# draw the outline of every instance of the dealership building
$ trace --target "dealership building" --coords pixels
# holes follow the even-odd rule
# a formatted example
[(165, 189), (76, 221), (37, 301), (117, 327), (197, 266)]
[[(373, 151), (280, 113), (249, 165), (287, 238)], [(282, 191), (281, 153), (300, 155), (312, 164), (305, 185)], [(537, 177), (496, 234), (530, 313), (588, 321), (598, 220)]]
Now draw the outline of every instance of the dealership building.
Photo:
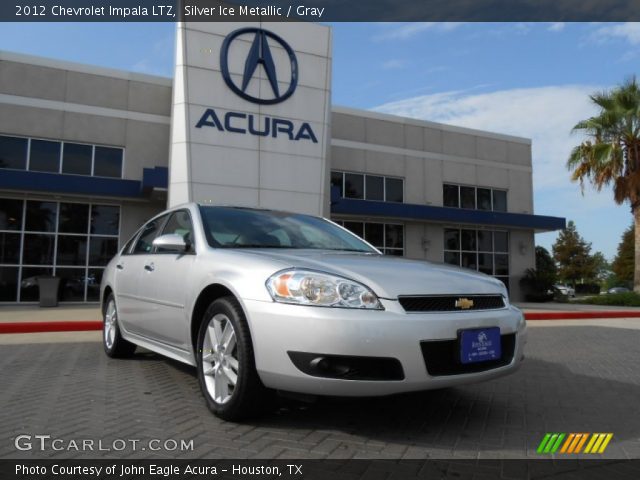
[(453, 264), (495, 276), (507, 284), (514, 300), (522, 299), (519, 279), (535, 262), (534, 232), (563, 229), (564, 218), (534, 215), (530, 139), (331, 105), (332, 29), (313, 23), (251, 23), (178, 23), (174, 79), (0, 51), (0, 303), (25, 303), (38, 301), (37, 277), (51, 275), (61, 278), (61, 302), (97, 302), (100, 279), (106, 263), (147, 218), (169, 207), (188, 201), (286, 210), (327, 216), (370, 242), (385, 254)]

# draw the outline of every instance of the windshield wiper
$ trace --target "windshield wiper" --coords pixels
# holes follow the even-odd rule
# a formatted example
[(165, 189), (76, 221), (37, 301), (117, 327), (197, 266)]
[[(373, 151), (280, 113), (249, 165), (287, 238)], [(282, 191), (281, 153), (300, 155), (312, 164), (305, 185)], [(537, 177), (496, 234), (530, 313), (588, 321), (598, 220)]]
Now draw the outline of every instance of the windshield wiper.
[(254, 244), (228, 244), (224, 245), (221, 245), (221, 248), (270, 248), (287, 249), (291, 249), (300, 248), (294, 246), (276, 245)]
[(354, 252), (365, 253), (374, 253), (376, 252), (358, 249), (342, 248), (322, 248), (323, 250), (338, 251)]

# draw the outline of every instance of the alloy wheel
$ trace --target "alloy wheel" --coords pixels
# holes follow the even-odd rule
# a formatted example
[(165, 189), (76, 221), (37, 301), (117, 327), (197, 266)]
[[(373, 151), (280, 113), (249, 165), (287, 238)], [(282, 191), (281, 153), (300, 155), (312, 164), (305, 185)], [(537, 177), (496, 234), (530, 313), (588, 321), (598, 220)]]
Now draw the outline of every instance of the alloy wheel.
[(202, 350), (202, 365), (205, 382), (208, 392), (216, 403), (223, 404), (232, 398), (237, 384), (239, 369), (239, 364), (237, 356), (236, 332), (229, 318), (225, 314), (217, 313), (209, 322), (204, 338)]
[(115, 339), (116, 331), (117, 314), (115, 304), (113, 300), (108, 303), (108, 305), (105, 313), (104, 328), (104, 341), (107, 348), (110, 349), (113, 347)]

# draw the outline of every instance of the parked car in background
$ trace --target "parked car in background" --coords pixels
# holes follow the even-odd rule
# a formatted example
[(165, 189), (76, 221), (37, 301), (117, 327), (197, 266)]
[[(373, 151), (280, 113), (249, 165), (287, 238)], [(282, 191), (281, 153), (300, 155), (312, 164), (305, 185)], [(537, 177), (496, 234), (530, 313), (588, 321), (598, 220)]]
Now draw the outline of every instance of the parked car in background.
[(575, 289), (567, 285), (557, 284), (553, 286), (554, 290), (564, 296), (571, 297), (575, 297)]
[(197, 368), (199, 383), (209, 409), (226, 420), (236, 420), (257, 412), (274, 390), (312, 395), (351, 396), (375, 396), (448, 387), (496, 378), (513, 372), (522, 364), (527, 325), (521, 311), (510, 303), (504, 283), (492, 277), (456, 267), (387, 256), (341, 226), (322, 218), (278, 211), (190, 204), (168, 210), (151, 219), (132, 237), (106, 267), (101, 284), (101, 302), (104, 319), (103, 348), (110, 357), (130, 356), (139, 345)]
[(607, 292), (609, 294), (614, 294), (625, 293), (630, 292), (630, 289), (625, 287), (612, 287), (614, 288), (610, 288)]

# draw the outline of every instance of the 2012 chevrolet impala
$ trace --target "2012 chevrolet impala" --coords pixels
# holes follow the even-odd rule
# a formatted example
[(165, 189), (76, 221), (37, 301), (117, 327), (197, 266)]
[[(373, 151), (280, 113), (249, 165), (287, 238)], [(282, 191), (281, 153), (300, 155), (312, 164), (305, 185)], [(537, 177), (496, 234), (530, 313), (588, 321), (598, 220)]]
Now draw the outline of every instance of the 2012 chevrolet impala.
[(329, 220), (301, 214), (247, 208), (186, 204), (157, 215), (140, 228), (108, 265), (102, 279), (101, 300), (104, 318), (104, 351), (111, 357), (132, 356), (137, 345), (197, 367), (200, 385), (210, 411), (225, 419), (236, 420), (259, 411), (266, 394), (276, 390), (313, 395), (350, 396), (374, 396), (446, 387), (494, 378), (515, 371), (522, 360), (527, 328), (522, 312), (510, 304), (505, 286), (498, 279), (460, 268), (382, 255), (376, 248)]

